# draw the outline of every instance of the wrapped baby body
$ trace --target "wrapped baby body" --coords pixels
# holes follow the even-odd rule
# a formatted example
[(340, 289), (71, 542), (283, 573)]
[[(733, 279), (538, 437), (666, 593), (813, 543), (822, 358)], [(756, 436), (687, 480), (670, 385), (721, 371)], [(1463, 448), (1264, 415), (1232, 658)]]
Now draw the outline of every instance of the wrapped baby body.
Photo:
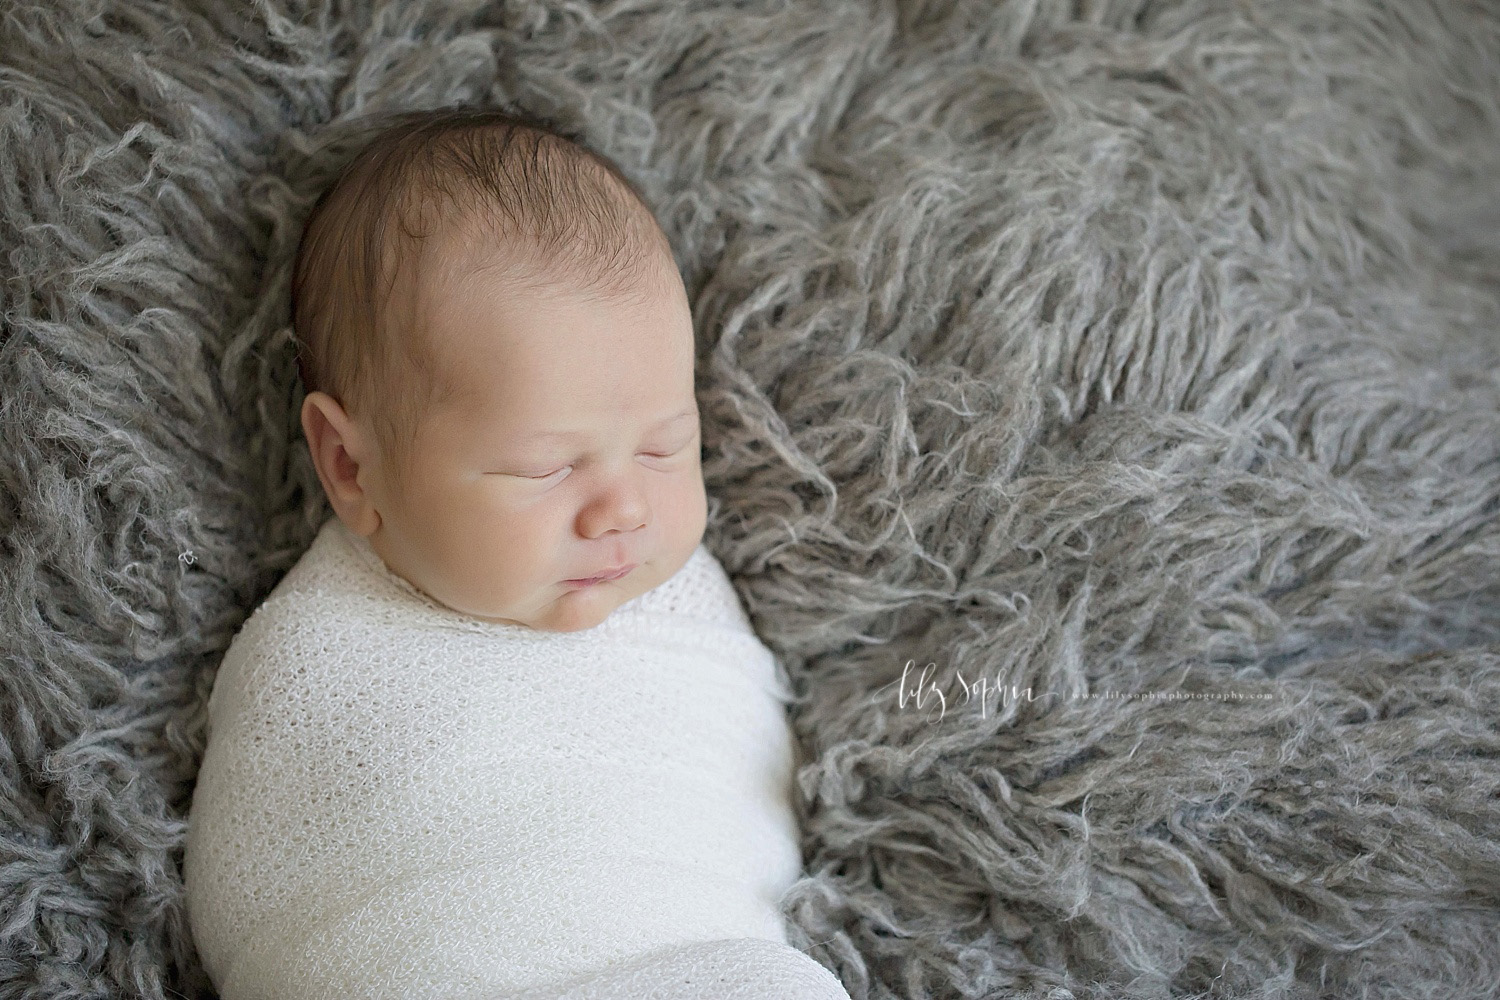
[(190, 926), (206, 970), (224, 1000), (402, 998), (568, 1000), (848, 1000), (835, 976), (787, 943), (778, 899), (800, 873), (798, 834), (791, 801), (793, 751), (784, 711), (789, 691), (772, 655), (755, 635), (722, 568), (702, 544), (673, 578), (620, 606), (595, 628), (565, 634), (485, 622), (441, 606), (388, 570), (369, 544), (335, 517), (237, 634), (214, 681), (208, 742), (192, 804), (184, 865)]

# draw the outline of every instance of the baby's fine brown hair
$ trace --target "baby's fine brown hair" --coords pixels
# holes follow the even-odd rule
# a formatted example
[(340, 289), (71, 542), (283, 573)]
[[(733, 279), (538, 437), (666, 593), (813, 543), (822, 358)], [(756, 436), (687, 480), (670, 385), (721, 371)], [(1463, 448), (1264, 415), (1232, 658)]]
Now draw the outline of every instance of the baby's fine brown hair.
[(293, 266), (291, 300), (299, 370), (305, 392), (325, 391), (357, 419), (366, 413), (395, 483), (404, 482), (410, 466), (413, 440), (425, 412), (457, 393), (456, 373), (440, 360), (424, 326), (416, 294), (408, 294), (399, 306), (391, 297), (399, 282), (413, 292), (416, 275), (440, 272), (458, 279), (481, 271), (524, 290), (559, 286), (608, 299), (635, 294), (673, 252), (646, 199), (614, 162), (553, 121), (509, 108), (452, 107), (366, 116), (355, 122), (359, 135), (372, 135), (311, 208)]

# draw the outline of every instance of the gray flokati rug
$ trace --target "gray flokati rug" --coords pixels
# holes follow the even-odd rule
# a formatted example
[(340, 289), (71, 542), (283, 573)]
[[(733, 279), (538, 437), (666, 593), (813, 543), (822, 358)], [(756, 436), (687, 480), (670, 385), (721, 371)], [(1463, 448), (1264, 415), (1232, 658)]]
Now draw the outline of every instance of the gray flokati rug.
[(1300, 2), (704, 2), (562, 3), (61, 0), (6, 5), (0, 24), (0, 183), (4, 709), (0, 843), (0, 997), (207, 996), (181, 910), (180, 856), (213, 668), (242, 620), (308, 544), (326, 508), (297, 426), (301, 394), (288, 332), (288, 268), (303, 216), (338, 164), (318, 150), (324, 125), (380, 108), (506, 102), (577, 128), (641, 181), (677, 249), (698, 319), (711, 545), (733, 576), (760, 632), (798, 678), (809, 875), (788, 905), (804, 948), (839, 974), (855, 997), (1495, 997), (1500, 977), (1500, 199), (1500, 8), (1435, 0)]

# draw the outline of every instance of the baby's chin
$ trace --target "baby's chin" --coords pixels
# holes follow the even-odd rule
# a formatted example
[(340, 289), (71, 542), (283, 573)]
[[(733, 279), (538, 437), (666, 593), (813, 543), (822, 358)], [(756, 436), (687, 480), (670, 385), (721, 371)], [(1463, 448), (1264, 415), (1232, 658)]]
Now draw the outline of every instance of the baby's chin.
[(518, 618), (491, 616), (475, 614), (471, 616), (495, 624), (517, 625), (544, 631), (561, 632), (575, 632), (591, 628), (603, 622), (618, 607), (637, 596), (638, 587), (632, 586), (622, 579), (576, 588), (566, 584), (558, 584), (558, 592), (550, 602), (543, 598), (537, 611)]
[(565, 592), (547, 608), (552, 623), (540, 626), (558, 631), (577, 631), (593, 627), (601, 623), (616, 609), (636, 596), (639, 588), (633, 585), (633, 577), (637, 574), (633, 573), (623, 579), (574, 589), (565, 585)]

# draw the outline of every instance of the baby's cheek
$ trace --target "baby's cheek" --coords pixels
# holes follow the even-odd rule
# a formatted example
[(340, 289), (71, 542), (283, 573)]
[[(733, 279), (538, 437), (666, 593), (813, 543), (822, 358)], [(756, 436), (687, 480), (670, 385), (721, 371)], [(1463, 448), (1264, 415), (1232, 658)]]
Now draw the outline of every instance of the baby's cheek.
[(705, 529), (707, 514), (707, 501), (706, 490), (700, 474), (686, 479), (673, 494), (673, 511), (674, 527), (678, 536), (686, 541), (691, 539), (693, 548)]
[(465, 567), (465, 575), (492, 600), (516, 601), (525, 597), (525, 593), (550, 572), (550, 549), (548, 540), (555, 529), (545, 512), (534, 509), (518, 510), (511, 506), (491, 500), (476, 507), (467, 518), (464, 529), (450, 538), (451, 558), (454, 563)]

